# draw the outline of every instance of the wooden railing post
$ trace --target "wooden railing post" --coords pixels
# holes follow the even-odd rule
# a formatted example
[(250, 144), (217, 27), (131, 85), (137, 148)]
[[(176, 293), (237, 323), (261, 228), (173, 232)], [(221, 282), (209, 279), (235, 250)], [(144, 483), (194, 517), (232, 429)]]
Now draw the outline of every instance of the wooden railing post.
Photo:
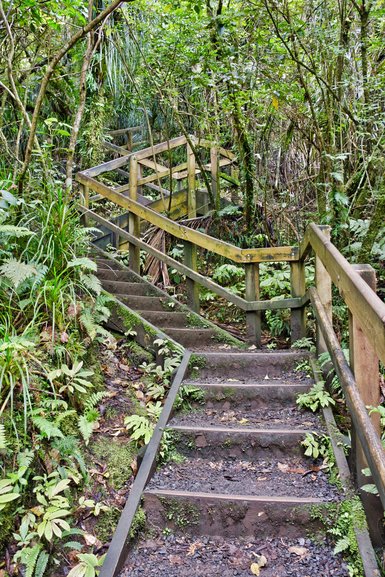
[(188, 218), (196, 218), (196, 193), (195, 172), (196, 166), (194, 153), (188, 143), (186, 147), (187, 151), (187, 210)]
[[(245, 299), (248, 301), (254, 301), (259, 300), (260, 295), (259, 278), (259, 263), (249, 263), (245, 265)], [(246, 337), (249, 342), (256, 345), (259, 348), (261, 344), (261, 311), (252, 311), (250, 312), (246, 312)]]
[[(299, 261), (290, 263), (291, 267), (291, 295), (293, 298), (298, 297), (303, 297), (306, 289), (305, 282), (305, 268), (304, 261), (299, 260)], [(291, 341), (292, 343), (306, 336), (306, 311), (305, 306), (297, 309), (291, 309)]]
[[(79, 184), (80, 194), (80, 203), (84, 208), (89, 209), (89, 200), (90, 196), (89, 192), (89, 188), (87, 185)], [(84, 214), (82, 218), (83, 225), (87, 227), (88, 226), (89, 220), (87, 214)]]
[[(186, 278), (187, 304), (192, 311), (199, 313), (200, 309), (199, 292), (199, 284), (190, 278)], [(197, 247), (192, 243), (188, 241), (184, 241), (184, 264), (188, 267), (194, 271), (197, 271)]]
[(211, 176), (211, 180), (212, 180), (211, 184), (212, 196), (214, 200), (215, 204), (215, 209), (219, 211), (220, 205), (220, 190), (219, 185), (220, 187), (219, 178), (219, 162), (218, 151), (217, 147), (211, 147), (210, 152)]
[[(138, 162), (135, 156), (132, 156), (130, 160), (129, 194), (130, 199), (137, 201), (138, 177)], [(140, 249), (136, 246), (130, 243), (129, 246), (129, 254), (130, 268), (135, 272), (139, 274), (140, 272)], [(138, 238), (140, 238), (140, 220), (138, 216), (131, 212), (129, 214), (129, 233)]]
[[(329, 319), (332, 323), (332, 282), (330, 276), (318, 255), (316, 253), (315, 272), (315, 282), (317, 293)], [(316, 336), (317, 354), (319, 355), (327, 351), (327, 347), (320, 328), (317, 325)], [(327, 240), (330, 240), (330, 236), (331, 228), (328, 226), (319, 226)]]
[[(370, 341), (364, 333), (355, 316), (349, 313), (349, 344), (350, 364), (362, 399), (366, 406), (372, 406), (377, 407), (380, 403), (379, 370), (379, 359)], [(361, 496), (367, 516), (370, 531), (373, 539), (378, 542), (379, 536), (379, 528), (382, 524), (382, 513), (378, 497), (362, 491)], [(360, 443), (354, 426), (352, 426), (352, 446), (351, 459), (358, 488), (373, 481), (362, 473), (362, 470), (368, 467), (367, 461)], [(363, 264), (351, 265), (372, 290), (376, 291), (376, 271), (369, 265)], [(379, 414), (374, 413), (370, 417), (374, 427), (380, 437), (381, 433)]]

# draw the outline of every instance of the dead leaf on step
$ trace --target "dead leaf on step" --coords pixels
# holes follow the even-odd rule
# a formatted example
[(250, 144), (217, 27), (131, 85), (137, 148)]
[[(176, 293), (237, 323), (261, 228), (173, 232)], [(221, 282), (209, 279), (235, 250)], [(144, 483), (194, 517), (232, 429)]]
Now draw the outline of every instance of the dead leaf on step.
[(168, 559), (172, 565), (179, 565), (183, 563), (183, 561), (181, 557), (177, 555), (169, 555)]
[(138, 470), (138, 468), (137, 459), (135, 458), (130, 464), (130, 466), (132, 470), (134, 475), (136, 475)]
[(284, 473), (287, 473), (289, 468), (290, 467), (286, 464), (285, 464), (278, 462), (277, 466), (280, 471)]
[(255, 562), (251, 564), (250, 569), (253, 575), (258, 576), (260, 575), (260, 569), (266, 566), (267, 562), (267, 558), (263, 555), (259, 555), (254, 553), (256, 560)]
[(267, 479), (267, 477), (258, 477), (257, 480), (259, 482), (268, 480)]
[(260, 566), (256, 563), (252, 563), (250, 567), (250, 570), (252, 574), (258, 577), (260, 574)]
[(270, 378), (267, 373), (266, 376), (265, 375), (264, 380), (270, 380)]
[(292, 546), (288, 548), (288, 550), (289, 552), (301, 557), (302, 557), (306, 556), (309, 552), (309, 550), (307, 548), (303, 547)]
[(190, 545), (188, 551), (187, 556), (191, 556), (195, 554), (195, 553), (198, 549), (202, 548), (203, 544), (199, 541), (196, 541)]
[(100, 548), (102, 545), (101, 541), (95, 536), (89, 533), (84, 533), (83, 536), (87, 546), (96, 546), (96, 548)]
[(244, 418), (243, 418), (239, 420), (239, 424), (242, 425), (246, 424), (250, 421), (248, 419)]

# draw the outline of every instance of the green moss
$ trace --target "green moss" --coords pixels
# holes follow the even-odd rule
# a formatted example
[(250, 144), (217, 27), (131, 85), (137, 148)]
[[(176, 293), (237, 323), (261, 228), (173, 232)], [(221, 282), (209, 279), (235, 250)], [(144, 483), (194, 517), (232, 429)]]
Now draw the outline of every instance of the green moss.
[(209, 328), (210, 324), (197, 314), (194, 313), (189, 311), (186, 317), (187, 322), (187, 326), (192, 327), (196, 327)]
[(8, 507), (1, 511), (0, 516), (0, 557), (2, 557), (2, 553), (4, 553), (4, 550), (8, 543), (13, 530), (15, 529), (15, 506), (9, 505)]
[(170, 500), (162, 500), (166, 513), (166, 518), (174, 523), (178, 528), (184, 528), (189, 525), (195, 525), (199, 523), (200, 515), (199, 509), (194, 505), (190, 503), (183, 502), (175, 499)]
[(124, 439), (119, 439), (101, 438), (92, 443), (91, 448), (92, 453), (98, 461), (106, 463), (109, 476), (109, 482), (117, 491), (126, 484), (131, 473), (131, 463), (136, 454), (136, 448), (135, 444)]
[(109, 542), (115, 530), (120, 517), (121, 512), (116, 508), (111, 508), (110, 510), (101, 512), (95, 525), (95, 533), (98, 539), (103, 543)]
[(133, 539), (139, 535), (144, 529), (146, 524), (146, 515), (144, 509), (141, 507), (139, 507), (136, 512), (132, 522), (131, 527), (129, 531), (129, 536)]
[(126, 346), (130, 351), (130, 358), (135, 366), (139, 365), (144, 362), (150, 363), (154, 360), (153, 355), (148, 351), (141, 347), (138, 343), (134, 341), (129, 341)]
[(201, 355), (193, 354), (192, 354), (189, 361), (188, 367), (189, 371), (189, 375), (191, 379), (195, 379), (198, 378), (199, 374), (199, 370), (205, 367), (207, 362), (205, 357)]

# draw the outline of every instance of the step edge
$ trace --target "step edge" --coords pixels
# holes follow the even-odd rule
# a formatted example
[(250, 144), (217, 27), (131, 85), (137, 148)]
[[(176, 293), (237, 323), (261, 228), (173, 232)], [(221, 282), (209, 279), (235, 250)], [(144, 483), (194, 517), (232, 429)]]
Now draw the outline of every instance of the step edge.
[(284, 435), (294, 435), (303, 436), (308, 433), (312, 433), (314, 429), (252, 429), (238, 428), (212, 427), (197, 427), (185, 425), (168, 425), (167, 429), (183, 432), (200, 433), (217, 433), (240, 434), (257, 434), (261, 435), (265, 434)]
[(145, 489), (143, 495), (151, 495), (163, 497), (171, 496), (169, 497), (193, 498), (221, 500), (238, 501), (246, 501), (258, 503), (284, 504), (305, 505), (326, 504), (339, 501), (335, 500), (326, 501), (315, 497), (296, 497), (288, 495), (284, 496), (260, 495), (261, 496), (238, 494), (209, 493), (194, 491), (188, 491), (161, 489)]

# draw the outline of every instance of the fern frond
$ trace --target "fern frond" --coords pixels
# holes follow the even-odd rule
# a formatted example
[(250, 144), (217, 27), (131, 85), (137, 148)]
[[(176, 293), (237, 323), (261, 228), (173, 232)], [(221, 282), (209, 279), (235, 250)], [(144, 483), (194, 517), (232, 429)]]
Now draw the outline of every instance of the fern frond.
[(90, 310), (86, 310), (81, 313), (80, 317), (80, 321), (81, 323), (91, 340), (94, 340), (97, 335), (98, 325), (95, 323)]
[(7, 448), (8, 442), (6, 438), (6, 433), (5, 426), (2, 424), (0, 424), (0, 450), (3, 450)]
[(86, 414), (79, 416), (78, 424), (79, 430), (84, 440), (86, 445), (88, 445), (90, 439), (93, 432), (94, 424), (95, 421), (89, 421)]
[(61, 430), (56, 426), (52, 422), (45, 418), (40, 416), (33, 416), (32, 419), (33, 424), (38, 428), (41, 433), (49, 439), (52, 437), (62, 437), (64, 436)]
[(3, 234), (7, 236), (12, 237), (19, 238), (27, 236), (31, 236), (35, 234), (34, 232), (25, 227), (21, 227), (9, 225), (0, 225), (0, 235)]
[(49, 554), (45, 551), (41, 551), (36, 563), (34, 577), (43, 577), (44, 574), (49, 560)]
[(95, 275), (89, 274), (81, 274), (80, 276), (80, 280), (82, 283), (85, 289), (94, 293), (98, 296), (101, 292), (102, 288), (101, 281)]
[(96, 263), (87, 257), (79, 257), (81, 258), (76, 258), (71, 260), (67, 265), (67, 268), (75, 268), (79, 267), (79, 268), (95, 272), (97, 271), (97, 267)]
[(36, 275), (38, 271), (37, 270), (36, 266), (31, 264), (22, 262), (12, 258), (0, 266), (0, 275), (6, 277), (13, 285), (15, 289), (24, 281), (31, 277)]
[(99, 404), (101, 400), (109, 396), (109, 393), (106, 391), (101, 391), (91, 394), (90, 396), (85, 404), (85, 408), (86, 410), (90, 410), (95, 407)]

